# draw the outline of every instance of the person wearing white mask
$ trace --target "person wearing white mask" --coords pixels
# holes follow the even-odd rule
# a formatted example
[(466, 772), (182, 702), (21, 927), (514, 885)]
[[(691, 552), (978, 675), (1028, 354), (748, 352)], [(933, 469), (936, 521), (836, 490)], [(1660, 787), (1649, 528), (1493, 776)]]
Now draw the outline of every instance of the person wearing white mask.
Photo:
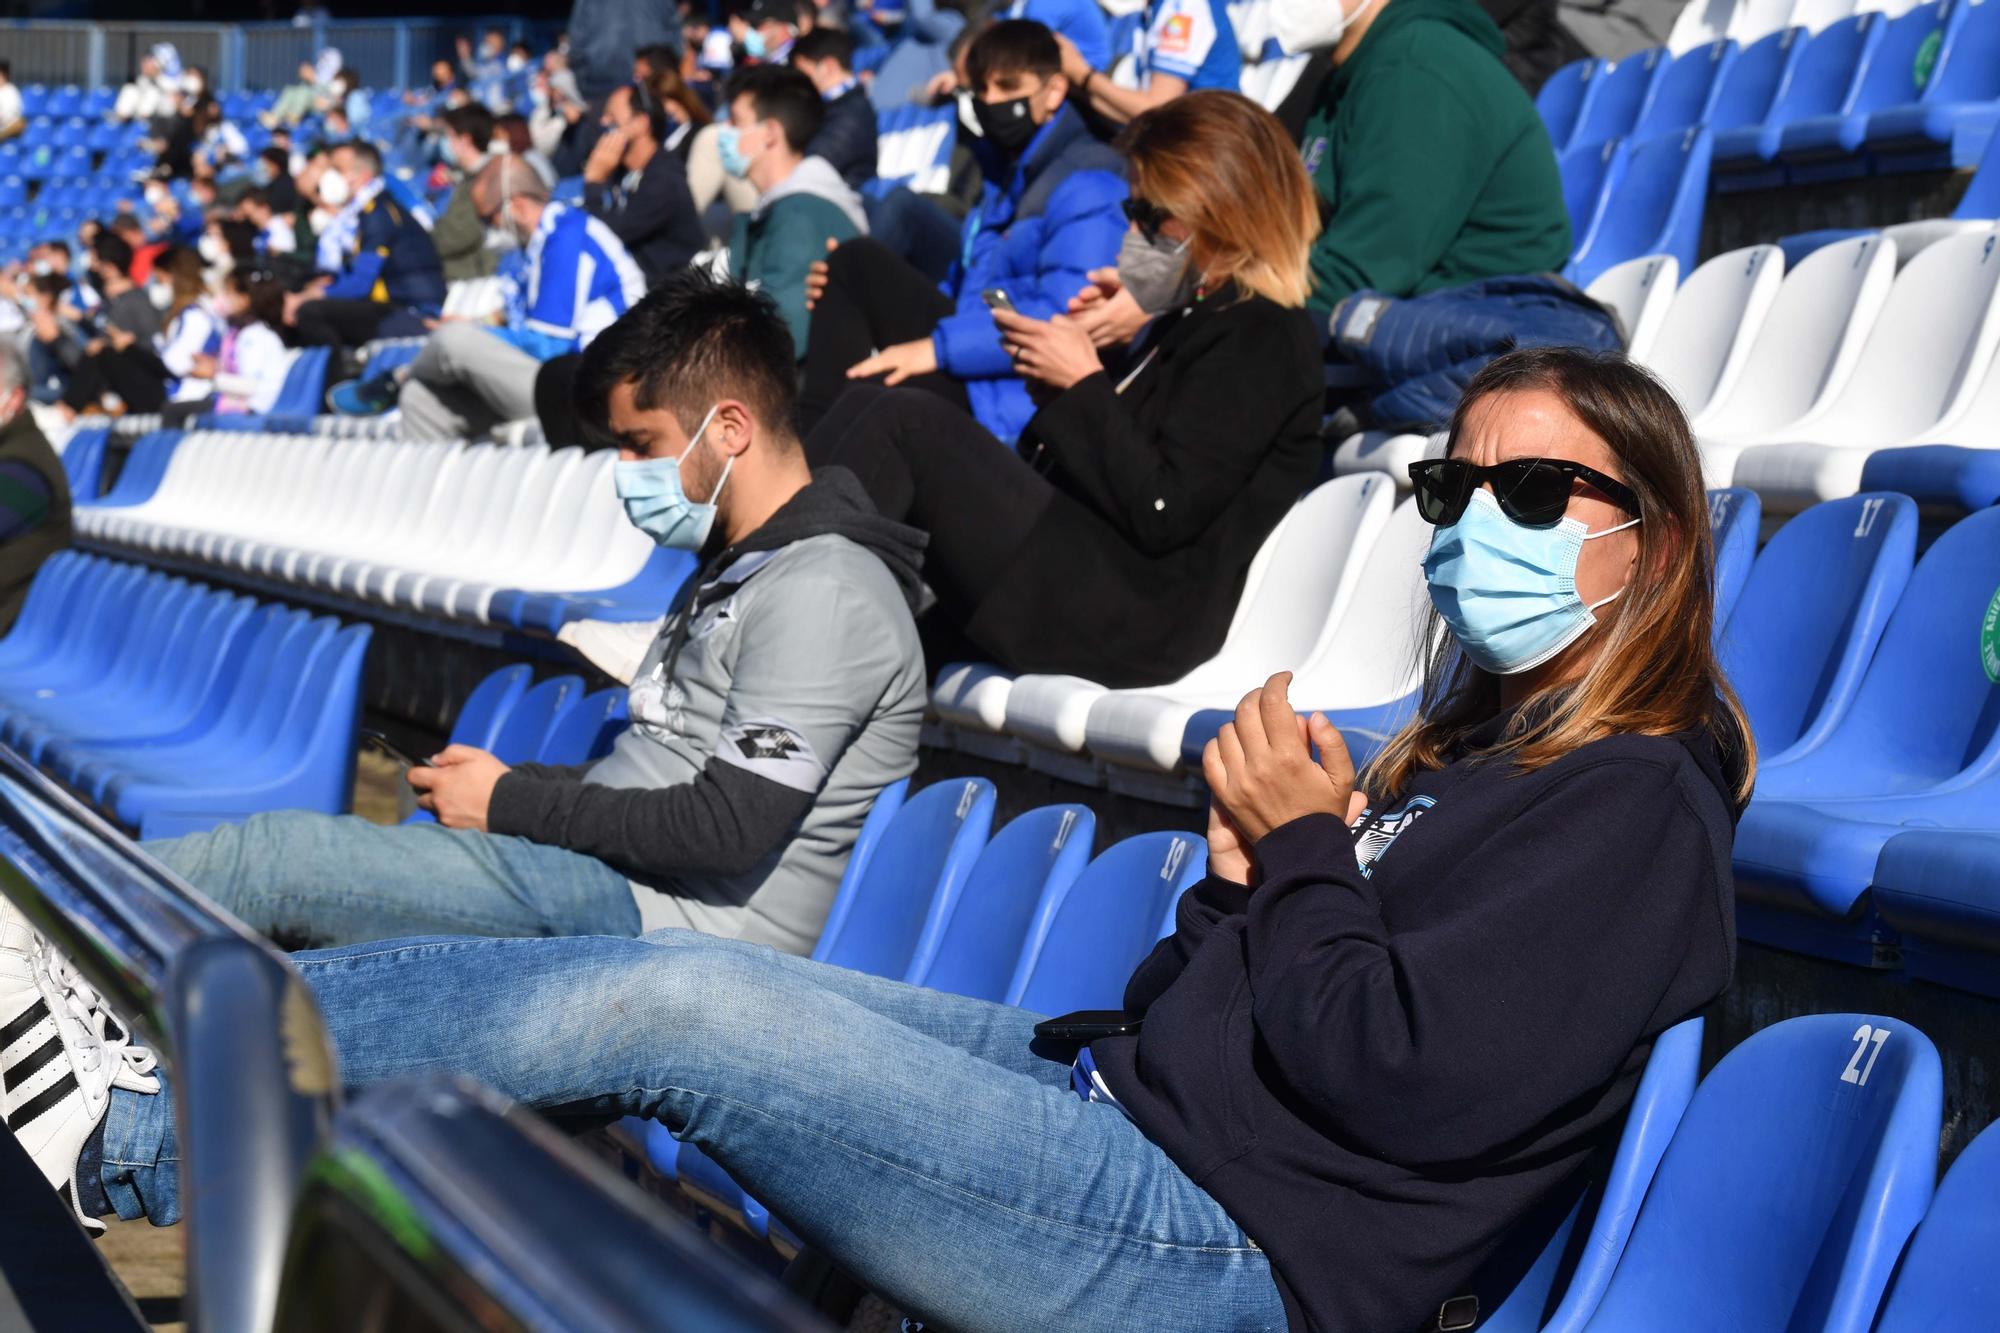
[[(397, 202), (384, 177), (381, 151), (369, 142), (352, 142), (334, 147), (329, 168), (318, 179), (319, 198), (329, 206), (352, 207), (353, 227), (340, 238), (337, 272), (325, 273), (308, 290), (289, 297), (287, 314), (302, 345), (356, 347), (376, 337), (405, 336), (422, 332), (425, 319), (439, 316), (446, 292), (436, 248), (420, 221)], [(320, 254), (323, 265), (327, 256), (323, 237)]]
[(1305, 253), (1318, 218), (1292, 142), (1273, 116), (1234, 92), (1191, 93), (1134, 120), (1123, 141), (1131, 190), (1116, 282), (1153, 320), (1134, 344), (1101, 351), (1068, 315), (1035, 320), (999, 304), (992, 315), (1000, 345), (1040, 406), (1010, 448), (940, 395), (915, 388), (852, 387), (807, 437), (814, 464), (847, 467), (860, 477), (882, 513), (930, 533), (925, 578), (938, 597), (935, 643), (943, 660), (962, 654), (961, 634), (980, 658), (1017, 672), (1074, 674), (1120, 688), (1169, 682), (1214, 654), (1230, 624), (1252, 558), (1317, 472), (1324, 373), (1307, 313)]

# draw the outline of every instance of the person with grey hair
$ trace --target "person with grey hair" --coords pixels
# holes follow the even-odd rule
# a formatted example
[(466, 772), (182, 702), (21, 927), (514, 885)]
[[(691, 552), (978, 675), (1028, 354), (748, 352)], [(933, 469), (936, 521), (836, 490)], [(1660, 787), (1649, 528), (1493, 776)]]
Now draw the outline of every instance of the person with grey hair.
[(552, 200), (543, 178), (521, 157), (508, 153), (490, 161), (473, 181), (473, 201), (484, 224), (503, 228), (526, 252), (529, 283), (503, 325), (441, 319), (416, 359), (401, 374), (339, 385), (329, 396), (336, 411), (363, 416), (400, 404), (402, 437), (423, 440), (464, 438), (487, 431), (500, 423), (535, 416), (534, 383), (542, 362), (581, 349), (645, 295), (646, 280), (621, 241), (603, 222), (582, 210)]
[(70, 491), (61, 463), (28, 409), (28, 370), (23, 350), (11, 340), (0, 340), (0, 635), (12, 628), (30, 583), (46, 558), (70, 545), (72, 528)]

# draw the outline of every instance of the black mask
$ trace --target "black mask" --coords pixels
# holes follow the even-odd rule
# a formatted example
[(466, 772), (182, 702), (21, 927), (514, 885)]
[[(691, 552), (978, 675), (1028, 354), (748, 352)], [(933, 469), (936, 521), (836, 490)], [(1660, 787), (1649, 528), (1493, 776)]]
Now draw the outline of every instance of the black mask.
[(985, 138), (1004, 156), (1010, 159), (1019, 156), (1033, 139), (1040, 128), (1033, 119), (1029, 97), (1024, 96), (1003, 102), (975, 102), (976, 114)]

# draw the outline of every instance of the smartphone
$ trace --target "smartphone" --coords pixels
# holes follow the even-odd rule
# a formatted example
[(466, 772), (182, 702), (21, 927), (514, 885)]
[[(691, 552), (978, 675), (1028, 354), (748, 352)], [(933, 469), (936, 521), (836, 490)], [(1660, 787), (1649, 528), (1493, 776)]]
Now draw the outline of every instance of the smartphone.
[(1086, 1043), (1105, 1037), (1138, 1034), (1143, 1022), (1143, 1016), (1116, 1010), (1086, 1010), (1074, 1012), (1042, 1021), (1035, 1026), (1035, 1035), (1047, 1039)]
[(993, 310), (1004, 310), (1011, 313), (1016, 311), (1010, 297), (1002, 288), (987, 288), (982, 291), (981, 296), (983, 301)]
[(360, 735), (363, 741), (384, 753), (406, 769), (410, 768), (430, 766), (428, 760), (420, 760), (412, 757), (392, 741), (381, 731), (365, 727), (360, 729)]

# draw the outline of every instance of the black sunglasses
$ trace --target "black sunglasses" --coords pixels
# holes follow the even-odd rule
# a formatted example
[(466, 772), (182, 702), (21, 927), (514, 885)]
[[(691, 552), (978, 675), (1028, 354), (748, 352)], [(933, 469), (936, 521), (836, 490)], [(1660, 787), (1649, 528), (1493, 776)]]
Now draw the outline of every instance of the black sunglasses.
[(1121, 201), (1121, 208), (1128, 222), (1136, 225), (1149, 243), (1157, 241), (1162, 225), (1172, 216), (1166, 210), (1151, 202), (1137, 197), (1128, 197)]
[(1636, 516), (1640, 512), (1637, 496), (1625, 485), (1596, 470), (1570, 460), (1532, 457), (1513, 459), (1483, 467), (1458, 459), (1431, 459), (1408, 465), (1419, 515), (1429, 523), (1441, 526), (1457, 522), (1477, 490), (1489, 479), (1502, 512), (1514, 522), (1531, 528), (1557, 523), (1566, 511), (1574, 481), (1585, 481), (1621, 509)]

